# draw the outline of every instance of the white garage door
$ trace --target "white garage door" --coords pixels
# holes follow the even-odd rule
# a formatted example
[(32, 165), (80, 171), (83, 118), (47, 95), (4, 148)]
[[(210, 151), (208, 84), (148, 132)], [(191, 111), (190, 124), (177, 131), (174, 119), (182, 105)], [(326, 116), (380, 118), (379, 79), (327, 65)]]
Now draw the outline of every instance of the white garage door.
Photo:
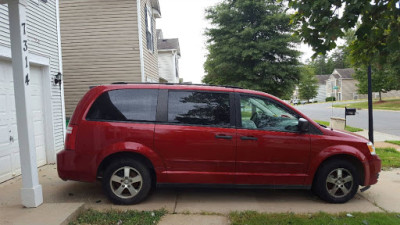
[[(20, 174), (20, 164), (18, 138), (16, 116), (12, 69), (11, 62), (0, 60), (0, 183), (15, 176)], [(34, 125), (34, 129), (36, 150), (37, 162), (38, 166), (46, 164), (45, 135), (43, 97), (43, 74), (40, 67), (31, 66), (31, 75), (30, 79), (31, 95), (31, 103), (32, 117)]]

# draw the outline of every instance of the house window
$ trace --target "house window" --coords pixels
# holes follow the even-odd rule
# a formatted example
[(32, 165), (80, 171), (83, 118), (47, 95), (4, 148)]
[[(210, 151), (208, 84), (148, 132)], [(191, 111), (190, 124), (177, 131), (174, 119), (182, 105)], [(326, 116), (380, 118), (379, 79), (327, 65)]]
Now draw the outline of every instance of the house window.
[(153, 33), (153, 24), (151, 6), (150, 8), (147, 4), (145, 7), (145, 18), (146, 28), (146, 32), (147, 48), (152, 52), (154, 52), (154, 48)]

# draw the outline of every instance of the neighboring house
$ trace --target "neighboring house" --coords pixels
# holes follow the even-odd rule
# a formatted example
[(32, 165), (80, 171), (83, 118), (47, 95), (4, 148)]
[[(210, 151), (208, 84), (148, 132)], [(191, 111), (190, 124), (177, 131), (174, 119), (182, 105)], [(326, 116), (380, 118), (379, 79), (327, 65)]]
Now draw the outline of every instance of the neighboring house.
[(314, 98), (319, 102), (323, 102), (325, 101), (327, 96), (326, 95), (326, 82), (328, 79), (330, 75), (329, 74), (327, 75), (316, 75), (316, 77), (318, 81), (318, 93), (316, 97)]
[(178, 62), (181, 56), (179, 43), (179, 39), (163, 39), (163, 35), (161, 30), (157, 30), (157, 34), (158, 42), (157, 40), (158, 52), (158, 67), (160, 79), (160, 82), (162, 78), (165, 82), (172, 83), (179, 83), (179, 64)]
[[(350, 68), (345, 69), (335, 69), (331, 75), (330, 75), (328, 80), (326, 80), (326, 93), (327, 97), (335, 96), (337, 101), (343, 100), (347, 100), (366, 99), (368, 95), (364, 94), (359, 94), (357, 85), (358, 81), (353, 78), (353, 74), (355, 73), (354, 69)], [(386, 98), (399, 97), (400, 95), (400, 91), (391, 91), (386, 93), (382, 93), (382, 98)], [(373, 98), (379, 98), (379, 93), (373, 91)], [(333, 89), (336, 85), (338, 89)]]
[[(358, 82), (357, 80), (353, 79), (352, 75), (355, 73), (354, 69), (350, 68), (345, 68), (347, 69), (335, 69), (326, 81), (326, 89), (327, 97), (335, 97), (337, 101), (346, 100), (350, 100), (362, 98), (366, 97), (357, 93), (358, 89), (356, 85)], [(337, 89), (334, 88), (336, 87)]]
[[(16, 45), (12, 45), (10, 39), (16, 40), (25, 37), (16, 32), (11, 36), (9, 26), (15, 22), (10, 22), (8, 13), (13, 11), (14, 21), (18, 18), (25, 18), (25, 16), (18, 15), (14, 9), (9, 9), (6, 1), (0, 1), (0, 183), (21, 174), (20, 151), (20, 143), (35, 143), (34, 147), (36, 151), (36, 157), (37, 167), (49, 163), (56, 163), (56, 153), (64, 148), (65, 120), (64, 121), (62, 86), (54, 82), (55, 75), (62, 71), (61, 54), (58, 26), (58, 0), (52, 1), (26, 0), (20, 2), (26, 3), (26, 23), (22, 23), (26, 29), (27, 41), (24, 47), (24, 53), (18, 52)], [(27, 58), (23, 59), (31, 62), (24, 69), (20, 69), (18, 73), (26, 69), (25, 84), (14, 83), (12, 56), (15, 60), (27, 52)], [(30, 91), (30, 97), (27, 97), (27, 101), (15, 101), (14, 85), (16, 86), (17, 94), (21, 97), (21, 89)], [(30, 169), (25, 155), (33, 149), (21, 149), (25, 157), (23, 161), (25, 170), (23, 179), (29, 178)], [(30, 110), (28, 114), (23, 110), (16, 111), (16, 104), (21, 110), (21, 106)], [(11, 48), (17, 50), (18, 54), (11, 56)], [(23, 135), (19, 141), (18, 132), (22, 132)], [(21, 119), (27, 123), (18, 123)], [(34, 139), (26, 140), (33, 135)], [(11, 0), (15, 3), (19, 4), (17, 0)], [(29, 119), (23, 117), (30, 115)], [(26, 125), (32, 123), (33, 127)], [(26, 184), (22, 186), (27, 188)]]
[(156, 28), (156, 19), (161, 17), (160, 8), (158, 0), (116, 0), (112, 1), (106, 0), (61, 0), (60, 5), (60, 16), (63, 53), (63, 60), (65, 91), (66, 109), (67, 117), (71, 116), (78, 102), (91, 86), (116, 82), (159, 82), (158, 67)]

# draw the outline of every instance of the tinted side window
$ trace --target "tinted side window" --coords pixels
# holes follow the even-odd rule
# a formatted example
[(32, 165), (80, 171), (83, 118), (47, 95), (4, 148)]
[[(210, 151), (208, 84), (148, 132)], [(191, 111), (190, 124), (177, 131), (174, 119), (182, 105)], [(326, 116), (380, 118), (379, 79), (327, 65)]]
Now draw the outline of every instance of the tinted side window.
[(190, 91), (169, 91), (168, 110), (168, 122), (186, 124), (201, 125), (230, 126), (230, 108), (229, 93), (213, 93)]
[(104, 93), (98, 97), (91, 107), (87, 116), (87, 120), (97, 120), (120, 121), (155, 121), (156, 113), (158, 90), (150, 89), (123, 89), (121, 90), (114, 90)]
[(242, 94), (240, 101), (241, 108), (241, 112), (242, 128), (249, 129), (257, 129), (273, 131), (294, 132), (298, 132), (298, 115), (297, 115), (274, 102), (263, 99), (250, 96), (243, 96)]

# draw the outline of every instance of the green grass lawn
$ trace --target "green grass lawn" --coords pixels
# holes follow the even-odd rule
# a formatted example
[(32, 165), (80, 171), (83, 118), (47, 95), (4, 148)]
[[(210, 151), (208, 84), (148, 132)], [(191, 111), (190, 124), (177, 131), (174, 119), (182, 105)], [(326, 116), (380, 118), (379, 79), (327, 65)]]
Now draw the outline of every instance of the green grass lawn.
[(398, 145), (400, 146), (400, 141), (389, 140), (385, 141), (385, 142), (393, 144)]
[(396, 168), (400, 168), (400, 152), (393, 148), (376, 148), (376, 152), (382, 161), (382, 169)]
[(157, 224), (160, 220), (162, 216), (166, 214), (166, 210), (148, 211), (136, 211), (130, 210), (125, 212), (112, 210), (113, 211), (101, 212), (90, 209), (80, 214), (75, 221), (70, 222), (69, 225), (89, 224), (104, 225), (114, 224), (135, 225), (152, 225)]
[(327, 225), (332, 224), (361, 225), (365, 224), (366, 225), (370, 224), (379, 225), (395, 225), (400, 224), (400, 213), (380, 213), (376, 212), (370, 213), (351, 213), (351, 217), (347, 216), (346, 213), (336, 214), (329, 214), (321, 212), (314, 214), (299, 214), (287, 213), (275, 214), (259, 213), (251, 211), (247, 211), (245, 212), (234, 212), (229, 215), (232, 225), (280, 225), (293, 225), (291, 224), (300, 225)]
[[(363, 131), (363, 129), (349, 126), (346, 126), (345, 129), (346, 131), (353, 132)], [(316, 122), (320, 124), (324, 125), (328, 127), (330, 123), (331, 122), (317, 120), (313, 120)]]
[[(393, 99), (389, 100), (383, 100), (382, 102), (376, 101), (373, 102), (373, 107), (374, 109), (393, 110), (400, 111), (400, 99)], [(333, 105), (333, 107), (342, 108), (346, 107), (351, 108), (357, 108), (368, 109), (368, 102), (359, 102), (355, 103), (343, 104)]]

